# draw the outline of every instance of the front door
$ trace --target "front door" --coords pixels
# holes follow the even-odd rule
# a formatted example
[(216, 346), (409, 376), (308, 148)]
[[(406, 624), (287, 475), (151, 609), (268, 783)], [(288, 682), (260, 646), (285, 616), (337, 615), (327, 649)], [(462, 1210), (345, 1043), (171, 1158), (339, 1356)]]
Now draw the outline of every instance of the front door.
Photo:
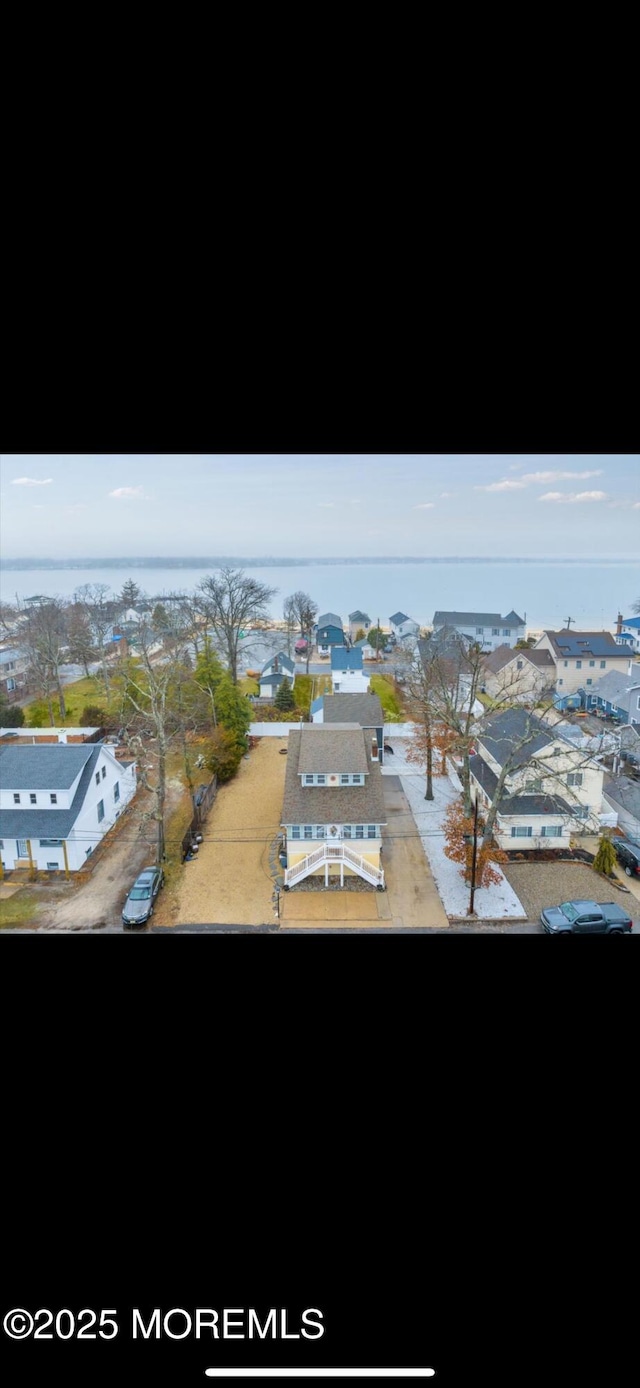
[(28, 859), (29, 855), (28, 850), (28, 843), (26, 839), (17, 839), (18, 857), (21, 859)]

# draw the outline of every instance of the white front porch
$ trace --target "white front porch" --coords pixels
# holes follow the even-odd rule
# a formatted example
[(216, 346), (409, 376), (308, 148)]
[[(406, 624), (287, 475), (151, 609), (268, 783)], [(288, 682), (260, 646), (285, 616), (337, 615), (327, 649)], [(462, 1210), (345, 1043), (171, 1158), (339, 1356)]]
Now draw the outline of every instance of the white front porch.
[(345, 865), (353, 872), (380, 889), (385, 889), (384, 872), (382, 868), (377, 868), (370, 862), (344, 843), (323, 843), (318, 848), (298, 861), (290, 868), (284, 869), (284, 887), (291, 887), (324, 866), (325, 876), (325, 885), (328, 885), (330, 863), (340, 863), (340, 885), (344, 886), (344, 871)]

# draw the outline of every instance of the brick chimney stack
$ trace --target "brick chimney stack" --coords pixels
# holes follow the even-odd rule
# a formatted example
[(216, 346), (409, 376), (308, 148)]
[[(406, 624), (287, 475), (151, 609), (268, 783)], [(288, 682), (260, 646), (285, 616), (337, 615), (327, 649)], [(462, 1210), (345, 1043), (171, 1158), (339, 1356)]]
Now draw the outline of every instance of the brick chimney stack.
[(620, 635), (622, 630), (623, 618), (622, 614), (618, 612), (616, 631), (616, 635)]

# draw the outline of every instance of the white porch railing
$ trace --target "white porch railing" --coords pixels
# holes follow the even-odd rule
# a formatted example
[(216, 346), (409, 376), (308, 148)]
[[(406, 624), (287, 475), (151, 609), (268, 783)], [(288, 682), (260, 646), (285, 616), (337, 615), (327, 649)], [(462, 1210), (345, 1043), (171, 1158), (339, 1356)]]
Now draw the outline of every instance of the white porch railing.
[(284, 869), (285, 886), (291, 887), (324, 865), (328, 870), (328, 865), (333, 862), (338, 862), (349, 867), (352, 871), (375, 886), (384, 886), (384, 870), (374, 866), (363, 857), (345, 844), (324, 843), (290, 868)]

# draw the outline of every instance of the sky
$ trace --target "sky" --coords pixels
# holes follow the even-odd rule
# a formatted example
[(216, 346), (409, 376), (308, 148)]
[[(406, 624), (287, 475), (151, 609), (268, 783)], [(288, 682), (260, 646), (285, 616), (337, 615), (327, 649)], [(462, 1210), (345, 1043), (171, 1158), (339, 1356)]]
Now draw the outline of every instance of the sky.
[(640, 455), (214, 455), (4, 455), (0, 455), (0, 549), (5, 558), (100, 558), (210, 556), (260, 557), (495, 556), (637, 558), (640, 551)]

